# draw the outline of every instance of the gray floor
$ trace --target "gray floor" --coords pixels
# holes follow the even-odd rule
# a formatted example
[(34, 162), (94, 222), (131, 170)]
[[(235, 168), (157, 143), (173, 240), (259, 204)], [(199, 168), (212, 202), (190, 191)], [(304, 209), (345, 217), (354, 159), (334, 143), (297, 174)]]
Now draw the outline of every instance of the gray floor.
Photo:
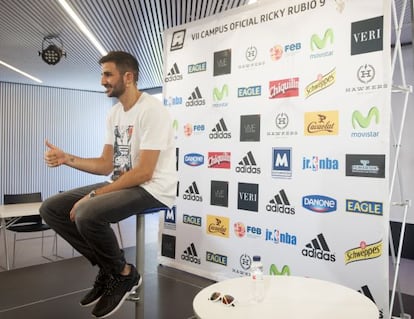
[[(73, 319), (91, 318), (91, 308), (83, 308), (79, 306), (79, 300), (90, 288), (97, 272), (83, 257), (76, 254), (72, 259), (72, 249), (64, 241), (59, 240), (59, 253), (64, 259), (51, 262), (40, 257), (40, 240), (30, 240), (17, 243), (16, 254), (16, 268), (10, 271), (0, 271), (0, 319), (46, 319), (50, 318)], [(144, 283), (141, 293), (142, 300), (138, 303), (128, 301), (110, 318), (183, 319), (194, 318), (192, 307), (192, 300), (201, 289), (211, 284), (210, 280), (157, 264), (158, 215), (148, 215), (146, 219), (146, 255), (145, 262)], [(414, 261), (403, 259), (400, 265), (399, 275), (405, 313), (410, 314), (414, 319)], [(121, 223), (122, 237), (125, 247), (131, 247), (125, 249), (127, 260), (135, 261), (135, 241), (135, 219), (131, 218)], [(48, 239), (45, 247), (47, 251), (51, 251), (52, 240)], [(4, 266), (4, 252), (1, 248), (0, 263)], [(399, 313), (398, 301), (394, 310), (394, 316)], [(12, 236), (9, 232), (9, 245), (11, 245)], [(390, 279), (391, 285), (393, 276), (391, 270)]]

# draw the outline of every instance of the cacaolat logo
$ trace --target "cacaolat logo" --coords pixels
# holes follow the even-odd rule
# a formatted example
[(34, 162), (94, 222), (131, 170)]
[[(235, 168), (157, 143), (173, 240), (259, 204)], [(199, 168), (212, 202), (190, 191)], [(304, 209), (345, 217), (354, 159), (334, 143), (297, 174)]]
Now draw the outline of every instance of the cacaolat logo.
[(323, 111), (319, 112), (305, 112), (305, 126), (304, 135), (307, 136), (336, 135), (338, 135), (338, 128), (339, 118), (338, 111)]
[(207, 215), (206, 230), (207, 234), (216, 236), (220, 237), (229, 238), (229, 218), (221, 216), (219, 216)]
[(345, 254), (345, 265), (349, 264), (350, 263), (377, 258), (381, 256), (383, 251), (383, 244), (382, 240), (379, 241), (375, 243), (369, 244), (362, 240), (359, 246), (346, 251)]
[(316, 80), (312, 82), (308, 85), (305, 88), (305, 98), (307, 98), (327, 88), (335, 83), (336, 79), (336, 68), (334, 68), (326, 74), (323, 75), (321, 74), (318, 75)]

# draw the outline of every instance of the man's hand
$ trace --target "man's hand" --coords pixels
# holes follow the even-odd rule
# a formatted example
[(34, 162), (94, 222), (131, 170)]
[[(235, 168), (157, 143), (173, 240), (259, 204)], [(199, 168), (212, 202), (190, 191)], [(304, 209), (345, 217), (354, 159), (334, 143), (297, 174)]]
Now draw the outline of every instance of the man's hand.
[(48, 148), (44, 155), (44, 159), (46, 163), (49, 167), (57, 167), (65, 163), (66, 161), (66, 154), (60, 149), (46, 140), (45, 143)]

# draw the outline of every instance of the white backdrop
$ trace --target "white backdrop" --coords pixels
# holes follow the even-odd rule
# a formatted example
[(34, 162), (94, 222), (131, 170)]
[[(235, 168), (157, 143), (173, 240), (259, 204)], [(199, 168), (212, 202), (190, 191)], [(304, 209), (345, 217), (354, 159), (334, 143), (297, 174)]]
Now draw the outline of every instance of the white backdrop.
[(373, 299), (384, 316), (388, 311), (388, 245), (389, 195), (390, 67), (390, 1), (307, 1), (297, 2), (285, 0), (258, 4), (166, 31), (164, 39), (165, 54), (164, 63), (165, 84), (163, 92), (164, 104), (169, 107), (175, 120), (179, 180), (176, 209), (164, 216), (160, 254), (161, 263), (217, 280), (248, 274), (252, 255), (261, 255), (267, 273), (315, 277), (343, 284), (361, 292)]

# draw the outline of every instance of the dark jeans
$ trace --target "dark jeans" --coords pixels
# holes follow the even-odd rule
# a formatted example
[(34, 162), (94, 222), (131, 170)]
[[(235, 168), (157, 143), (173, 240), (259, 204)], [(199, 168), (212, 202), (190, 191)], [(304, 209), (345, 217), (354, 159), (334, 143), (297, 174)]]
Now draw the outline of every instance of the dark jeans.
[(88, 259), (93, 265), (97, 265), (110, 273), (120, 273), (123, 269), (126, 263), (123, 251), (119, 247), (117, 239), (112, 229), (110, 224), (118, 222), (126, 218), (139, 213), (146, 209), (165, 206), (140, 186), (135, 187), (96, 196), (84, 202), (77, 208), (76, 212), (75, 223), (70, 220), (69, 214), (74, 204), (91, 191), (107, 184), (106, 182), (78, 188), (57, 194), (45, 200), (41, 206), (40, 213), (45, 222), (80, 253)]

